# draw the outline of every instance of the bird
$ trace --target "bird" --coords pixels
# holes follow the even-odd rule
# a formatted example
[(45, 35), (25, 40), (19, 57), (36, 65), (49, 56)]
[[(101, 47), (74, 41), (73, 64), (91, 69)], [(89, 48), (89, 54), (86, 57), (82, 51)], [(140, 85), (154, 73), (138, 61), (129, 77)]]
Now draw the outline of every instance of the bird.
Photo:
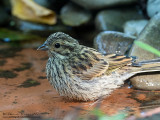
[(123, 82), (138, 73), (149, 72), (160, 71), (160, 58), (152, 60), (137, 62), (131, 57), (127, 57), (123, 55), (111, 54), (104, 55), (97, 51), (96, 49), (79, 44), (78, 40), (77, 40), (66, 34), (62, 32), (55, 32), (49, 36), (46, 40), (37, 50), (44, 50), (48, 52), (49, 57), (46, 66), (46, 74), (47, 78), (51, 85), (55, 88), (59, 95), (69, 100), (88, 101), (94, 101), (100, 98), (103, 98), (108, 96), (116, 89), (120, 87), (125, 83)]

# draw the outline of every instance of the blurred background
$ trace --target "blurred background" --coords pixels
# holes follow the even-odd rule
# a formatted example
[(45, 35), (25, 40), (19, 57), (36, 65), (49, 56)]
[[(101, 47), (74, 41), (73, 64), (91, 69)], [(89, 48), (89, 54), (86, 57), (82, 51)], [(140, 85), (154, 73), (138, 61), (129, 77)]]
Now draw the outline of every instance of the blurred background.
[[(158, 8), (153, 12), (153, 5), (148, 4), (147, 8), (147, 0), (93, 0), (95, 1), (89, 0), (88, 1), (82, 0), (23, 0), (2, 0), (0, 8), (1, 17), (0, 24), (1, 28), (0, 33), (1, 42), (17, 42), (17, 44), (21, 42), (31, 42), (37, 43), (40, 38), (41, 37), (45, 39), (52, 33), (59, 31), (61, 31), (69, 34), (76, 38), (88, 46), (93, 46), (93, 40), (100, 32), (105, 31), (117, 31), (126, 33), (129, 35), (138, 36), (138, 35), (147, 23), (152, 16), (158, 12)], [(38, 45), (33, 44), (38, 47)]]

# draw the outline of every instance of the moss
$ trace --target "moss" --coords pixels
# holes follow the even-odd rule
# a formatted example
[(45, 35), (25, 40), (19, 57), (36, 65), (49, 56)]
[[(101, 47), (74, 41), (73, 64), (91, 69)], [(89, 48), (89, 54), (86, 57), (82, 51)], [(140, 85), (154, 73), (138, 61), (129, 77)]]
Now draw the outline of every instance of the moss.
[(17, 87), (22, 87), (26, 88), (35, 86), (40, 85), (40, 82), (34, 80), (30, 78), (31, 79), (28, 79), (25, 81), (19, 86)]
[(43, 76), (39, 76), (38, 79), (47, 79), (47, 77)]
[(17, 74), (12, 71), (6, 70), (0, 70), (0, 78), (13, 78), (17, 77)]
[(0, 60), (0, 66), (1, 66), (5, 65), (6, 61), (7, 60)]
[(49, 59), (47, 58), (49, 57), (44, 57), (39, 60), (44, 60), (44, 61)]
[(21, 63), (22, 66), (17, 68), (12, 69), (18, 72), (26, 70), (31, 68), (32, 66), (32, 64), (30, 63)]
[(12, 47), (14, 48), (1, 49), (0, 52), (0, 57), (3, 58), (7, 58), (16, 56), (16, 53), (22, 50), (22, 48), (20, 48), (14, 47), (16, 48)]

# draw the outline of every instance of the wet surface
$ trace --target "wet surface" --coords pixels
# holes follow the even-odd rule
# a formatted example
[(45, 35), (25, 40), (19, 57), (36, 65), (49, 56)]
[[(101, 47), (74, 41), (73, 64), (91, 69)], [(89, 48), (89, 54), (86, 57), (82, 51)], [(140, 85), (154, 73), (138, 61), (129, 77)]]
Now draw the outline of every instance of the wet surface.
[(55, 89), (51, 86), (46, 78), (45, 70), (45, 66), (48, 58), (46, 52), (40, 51), (35, 50), (37, 49), (27, 48), (24, 49), (20, 48), (6, 48), (0, 50), (0, 110), (0, 118), (9, 119), (6, 117), (13, 116), (37, 117), (40, 118), (55, 118), (60, 119), (67, 115), (71, 112), (75, 112), (79, 110), (78, 114), (84, 116), (88, 114), (93, 108), (98, 106), (100, 110), (107, 114), (114, 114), (120, 111), (126, 112), (129, 116), (134, 114), (139, 115), (143, 111), (158, 107), (160, 106), (160, 91), (145, 91), (137, 90), (130, 88), (127, 83), (123, 86), (115, 91), (108, 97), (102, 100), (91, 102), (87, 102), (69, 101), (59, 96)]

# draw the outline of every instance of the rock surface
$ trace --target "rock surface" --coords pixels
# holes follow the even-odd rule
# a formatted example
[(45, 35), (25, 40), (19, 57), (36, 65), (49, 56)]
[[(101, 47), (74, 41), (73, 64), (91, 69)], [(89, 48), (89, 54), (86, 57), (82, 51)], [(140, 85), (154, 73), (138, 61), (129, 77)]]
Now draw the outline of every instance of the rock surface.
[(159, 13), (160, 11), (160, 0), (148, 0), (147, 5), (147, 13), (149, 17), (153, 17), (154, 15)]
[(105, 31), (100, 33), (95, 37), (94, 42), (94, 48), (95, 48), (100, 52), (103, 54), (107, 54), (114, 53), (121, 55), (124, 55), (129, 48), (132, 43), (133, 42), (135, 38), (120, 32), (109, 31)]
[(120, 5), (129, 4), (137, 2), (137, 0), (72, 0), (72, 1), (85, 8), (90, 9), (98, 9), (106, 7), (115, 6)]
[(132, 36), (139, 36), (140, 33), (144, 28), (148, 22), (148, 20), (130, 20), (132, 21), (127, 21), (124, 25), (124, 33), (125, 33)]
[(53, 26), (51, 26), (43, 24), (34, 23), (26, 21), (25, 21), (18, 19), (14, 18), (16, 19), (13, 19), (14, 25), (15, 28), (19, 30), (24, 32), (33, 34), (42, 36), (43, 38), (44, 36), (47, 37), (54, 32), (60, 31), (67, 32), (70, 30), (65, 26), (60, 24), (57, 24)]
[(86, 23), (90, 20), (91, 16), (90, 12), (81, 8), (80, 7), (69, 3), (70, 4), (66, 4), (61, 10), (61, 16), (60, 14), (62, 22), (66, 25), (71, 26), (79, 26)]
[(133, 20), (143, 19), (143, 16), (142, 15), (138, 13), (137, 9), (133, 8), (127, 9), (129, 8), (124, 8), (122, 9), (114, 9), (104, 10), (98, 13), (96, 17), (95, 24), (96, 24), (96, 28), (100, 31), (106, 31), (104, 30), (115, 31), (119, 31), (123, 32), (123, 26), (126, 21)]
[(160, 90), (160, 72), (156, 74), (153, 73), (141, 75), (136, 76), (133, 78), (131, 80), (132, 85), (138, 89), (147, 90)]
[[(137, 40), (148, 44), (153, 47), (159, 50), (160, 50), (160, 14), (157, 14), (151, 19), (145, 28), (141, 33)], [(156, 75), (150, 75), (148, 72), (148, 75), (143, 76), (143, 75), (135, 77), (131, 79), (131, 82), (134, 83), (133, 86), (139, 89), (152, 90), (154, 89), (152, 88), (159, 88), (160, 87), (157, 81), (160, 81), (160, 74)], [(135, 45), (134, 44), (130, 52), (131, 57), (132, 56), (137, 56), (138, 58), (137, 62), (138, 61), (148, 60), (157, 58), (158, 56), (141, 48)], [(147, 82), (142, 84), (141, 80), (142, 81), (147, 81)], [(152, 87), (151, 85), (152, 83)]]

